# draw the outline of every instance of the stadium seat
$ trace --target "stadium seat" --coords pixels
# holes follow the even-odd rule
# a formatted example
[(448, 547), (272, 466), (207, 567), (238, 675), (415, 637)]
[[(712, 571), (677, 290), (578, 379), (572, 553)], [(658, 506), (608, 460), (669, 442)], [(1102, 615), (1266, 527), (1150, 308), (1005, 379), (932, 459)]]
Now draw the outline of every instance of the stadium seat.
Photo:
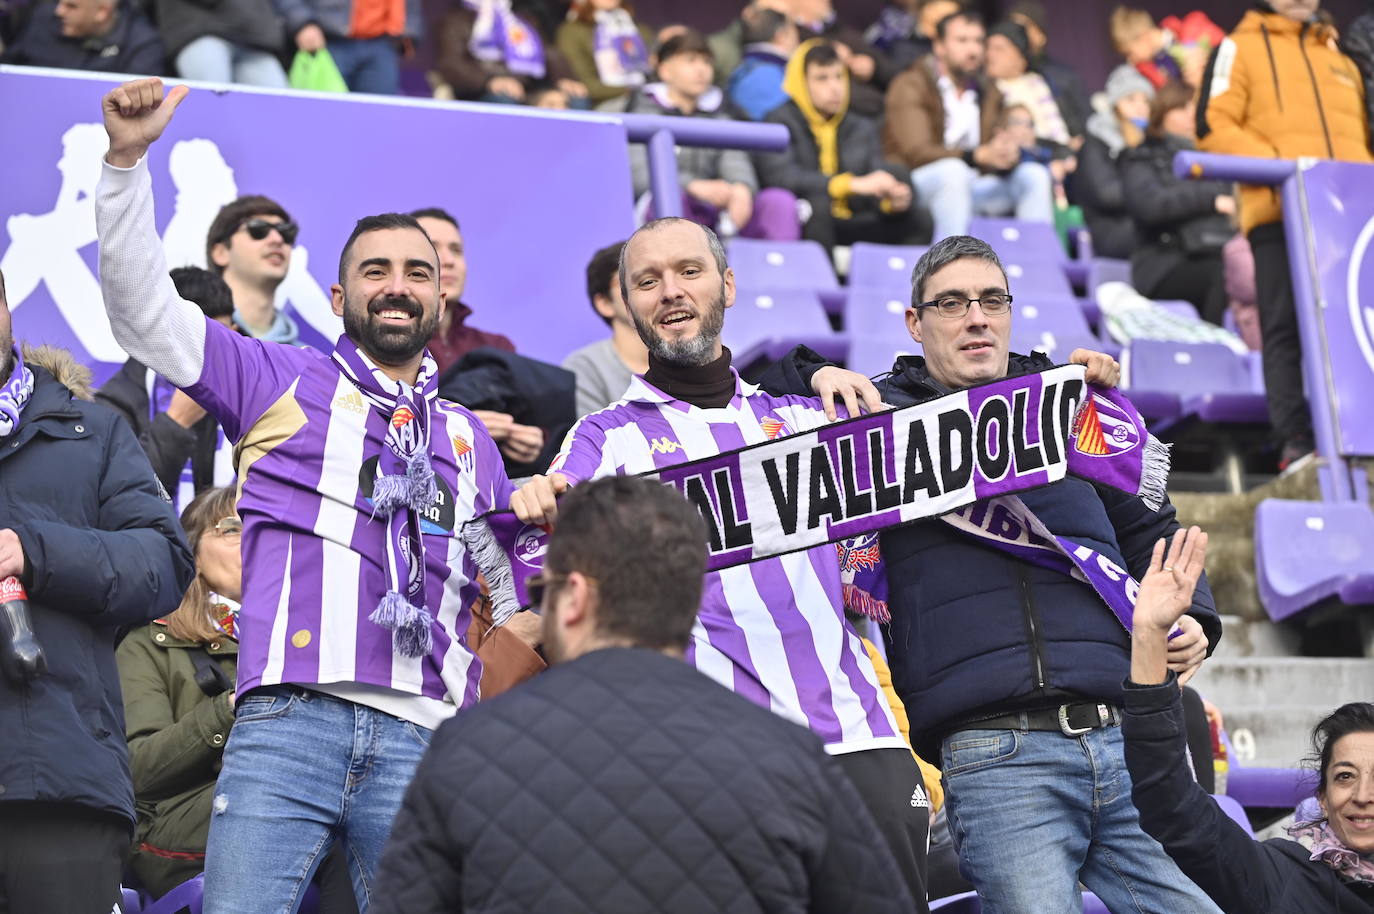
[(1118, 281), (1131, 284), (1131, 261), (1108, 258), (1094, 257), (1091, 262), (1089, 267), (1086, 291), (1089, 297), (1095, 297), (1097, 287), (1107, 282)]
[[(1151, 340), (1135, 340), (1127, 346), (1123, 358), (1123, 389), (1127, 390), (1131, 400), (1146, 418), (1164, 419), (1194, 417), (1209, 423), (1263, 423), (1269, 420), (1264, 394), (1255, 388), (1249, 361), (1220, 343), (1181, 343)], [(1177, 409), (1169, 408), (1176, 399)]]
[(1010, 346), (1013, 352), (1026, 353), (1039, 350), (1058, 363), (1066, 362), (1072, 351), (1079, 347), (1102, 350), (1105, 344), (1093, 336), (1074, 297), (1045, 297), (1014, 295), (1012, 328)]
[(144, 908), (142, 914), (180, 914), (184, 911), (189, 911), (189, 914), (202, 914), (204, 874), (199, 874), (170, 891), (155, 902)]
[(1044, 297), (1049, 296), (1072, 298), (1074, 294), (1072, 287), (1060, 264), (1056, 262), (1018, 257), (1016, 258), (1002, 258), (1007, 275), (1009, 288), (1014, 296), (1033, 295)]
[(904, 297), (909, 298), (911, 274), (916, 263), (928, 248), (924, 246), (902, 246), (867, 243), (857, 243), (852, 246), (849, 280), (850, 289), (877, 289), (902, 293)]
[(143, 910), (142, 900), (137, 890), (125, 887), (121, 887), (121, 900), (118, 910), (120, 914), (140, 914)]
[(1226, 778), (1226, 795), (1244, 808), (1262, 808), (1283, 809), (1294, 808), (1302, 801), (1314, 795), (1317, 784), (1315, 773), (1309, 769), (1291, 768), (1252, 767), (1239, 764), (1233, 754)]
[(737, 289), (735, 305), (729, 311), (723, 333), (724, 342), (730, 348), (736, 365), (743, 366), (759, 358), (776, 360), (797, 344), (809, 346), (823, 356), (834, 361), (844, 361), (848, 348), (844, 338), (834, 332), (815, 292), (801, 289), (757, 289)]
[(890, 334), (881, 337), (863, 336), (850, 336), (849, 341), (849, 349), (846, 364), (849, 369), (871, 377), (889, 372), (897, 358), (908, 355), (922, 355), (921, 346), (904, 335)]
[(1004, 261), (1065, 263), (1068, 257), (1053, 226), (1048, 223), (1025, 222), (1007, 218), (976, 217), (970, 221), (969, 234), (986, 241)]
[(904, 339), (908, 336), (903, 316), (908, 306), (909, 294), (903, 289), (883, 289), (868, 287), (864, 288), (851, 288), (845, 310), (844, 328), (847, 335), (882, 338), (895, 335)]
[(1213, 799), (1222, 812), (1239, 825), (1253, 838), (1254, 834), (1253, 828), (1243, 807), (1232, 795), (1212, 795)]
[(818, 293), (827, 313), (838, 314), (844, 310), (845, 294), (837, 279), (829, 256), (821, 245), (813, 241), (775, 241), (735, 238), (727, 242), (727, 255), (739, 285), (746, 288), (775, 290), (800, 289)]
[(1314, 502), (1267, 499), (1258, 505), (1255, 515), (1255, 563), (1261, 602), (1275, 623), (1333, 597), (1348, 605), (1374, 604), (1374, 512), (1362, 502)]

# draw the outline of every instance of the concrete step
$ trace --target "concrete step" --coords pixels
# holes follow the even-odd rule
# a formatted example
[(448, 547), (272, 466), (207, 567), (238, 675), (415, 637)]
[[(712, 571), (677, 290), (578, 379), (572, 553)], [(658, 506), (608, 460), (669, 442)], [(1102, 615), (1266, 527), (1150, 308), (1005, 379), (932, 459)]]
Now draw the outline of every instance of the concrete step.
[(1245, 766), (1301, 768), (1313, 754), (1310, 738), (1312, 728), (1340, 704), (1320, 706), (1222, 707), (1224, 723), (1230, 738), (1235, 763)]
[[(1300, 634), (1294, 627), (1277, 625), (1261, 614), (1261, 619), (1223, 613), (1221, 617), (1223, 632), (1222, 640), (1214, 652), (1209, 664), (1222, 661), (1256, 657), (1272, 658), (1294, 656), (1300, 652)], [(1223, 607), (1235, 605), (1219, 600)]]

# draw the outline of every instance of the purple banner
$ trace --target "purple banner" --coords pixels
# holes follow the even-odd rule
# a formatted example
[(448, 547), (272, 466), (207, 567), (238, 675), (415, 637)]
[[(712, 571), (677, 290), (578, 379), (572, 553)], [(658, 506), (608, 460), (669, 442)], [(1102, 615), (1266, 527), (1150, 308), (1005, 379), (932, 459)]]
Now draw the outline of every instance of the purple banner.
[[(1310, 389), (1314, 376), (1320, 376), (1329, 396), (1336, 444), (1341, 454), (1349, 456), (1374, 456), (1374, 421), (1370, 421), (1374, 402), (1374, 199), (1367, 190), (1374, 179), (1374, 166), (1334, 162), (1319, 162), (1297, 171), (1305, 194), (1315, 271), (1316, 313), (1321, 345), (1327, 353), (1325, 371), (1308, 374)], [(1322, 409), (1324, 398), (1309, 390), (1314, 411)], [(1311, 295), (1311, 290), (1297, 288), (1300, 300)], [(1315, 351), (1310, 341), (1305, 341), (1305, 352)], [(1295, 264), (1295, 283), (1302, 273)]]
[[(242, 194), (264, 194), (280, 202), (302, 228), (287, 279), (279, 290), (279, 303), (298, 320), (304, 342), (329, 350), (341, 329), (328, 300), (340, 249), (359, 216), (439, 206), (461, 222), (469, 271), (463, 300), (474, 308), (473, 325), (509, 336), (523, 354), (558, 363), (570, 350), (605, 336), (605, 326), (585, 301), (584, 267), (594, 250), (626, 237), (633, 227), (625, 131), (608, 120), (521, 108), (192, 85), (192, 93), (150, 155), (159, 222), (170, 265), (205, 265), (205, 235), (218, 208)], [(0, 158), (7, 176), (0, 190), (0, 256), (18, 340), (61, 345), (92, 366), (100, 383), (124, 360), (103, 312), (98, 281), (93, 194), (106, 144), (98, 103), (115, 79), (0, 66), (0, 110), (9, 113), (13, 128), (0, 132)]]

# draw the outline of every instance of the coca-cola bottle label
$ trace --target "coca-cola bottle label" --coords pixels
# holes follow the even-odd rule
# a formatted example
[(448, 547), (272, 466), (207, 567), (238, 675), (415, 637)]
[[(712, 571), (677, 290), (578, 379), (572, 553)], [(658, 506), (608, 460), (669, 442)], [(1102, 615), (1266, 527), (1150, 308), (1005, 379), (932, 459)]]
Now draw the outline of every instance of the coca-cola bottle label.
[(15, 575), (0, 579), (0, 604), (15, 601), (27, 601), (27, 594), (20, 580)]

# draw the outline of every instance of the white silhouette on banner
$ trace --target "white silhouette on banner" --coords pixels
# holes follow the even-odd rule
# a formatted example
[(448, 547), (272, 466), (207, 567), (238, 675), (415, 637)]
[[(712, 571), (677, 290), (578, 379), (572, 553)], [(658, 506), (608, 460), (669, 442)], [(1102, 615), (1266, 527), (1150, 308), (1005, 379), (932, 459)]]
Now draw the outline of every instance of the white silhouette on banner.
[[(80, 251), (96, 241), (94, 194), (108, 142), (102, 123), (72, 125), (62, 136), (63, 153), (56, 166), (63, 177), (54, 207), (48, 213), (11, 215), (6, 223), (10, 244), (0, 261), (11, 310), (17, 310), (43, 283), (59, 313), (91, 360), (121, 364), (127, 357), (113, 337), (102, 303), (98, 278), (87, 265)], [(200, 138), (178, 141), (171, 149), (167, 170), (176, 189), (175, 210), (162, 237), (168, 266), (206, 266), (205, 243), (209, 228), (219, 209), (239, 196), (234, 172), (213, 140)], [(293, 250), (288, 274), (276, 292), (276, 307), (284, 309), (289, 303), (297, 316), (330, 341), (342, 333), (342, 322), (331, 310), (329, 295), (308, 272), (309, 250), (299, 243)]]

